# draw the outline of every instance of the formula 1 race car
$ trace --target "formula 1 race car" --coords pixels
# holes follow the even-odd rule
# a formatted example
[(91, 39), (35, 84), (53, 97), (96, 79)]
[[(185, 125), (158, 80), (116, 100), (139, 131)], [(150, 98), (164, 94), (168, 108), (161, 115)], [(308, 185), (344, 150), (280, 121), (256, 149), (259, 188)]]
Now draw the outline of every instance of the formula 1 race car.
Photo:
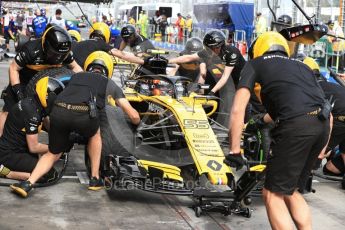
[[(126, 81), (125, 96), (141, 116), (141, 123), (137, 128), (130, 124), (122, 111), (114, 105), (113, 100), (109, 99), (109, 104), (100, 115), (101, 122), (102, 148), (101, 174), (108, 190), (139, 189), (146, 191), (159, 193), (192, 196), (196, 201), (194, 206), (195, 214), (199, 217), (203, 211), (217, 211), (227, 215), (234, 213), (249, 217), (251, 216), (251, 210), (243, 205), (249, 205), (251, 192), (263, 179), (265, 166), (260, 164), (250, 168), (252, 162), (248, 162), (247, 169), (237, 181), (231, 168), (224, 163), (224, 155), (221, 143), (227, 138), (228, 130), (221, 127), (213, 121), (212, 116), (215, 112), (217, 107), (216, 97), (195, 94), (197, 90), (205, 87), (191, 82), (188, 78), (182, 77), (167, 76), (162, 74), (138, 76), (136, 80)], [(35, 76), (27, 86), (27, 94), (32, 96), (35, 84), (41, 77), (48, 76), (54, 77), (68, 84), (72, 71), (62, 68), (56, 68), (41, 72)], [(255, 139), (245, 135), (243, 140), (245, 145), (255, 151)], [(88, 173), (90, 171), (90, 162), (88, 157), (87, 150), (85, 150), (85, 161)], [(152, 59), (152, 65), (157, 66), (156, 59)]]
[[(204, 87), (191, 82), (188, 78), (157, 74), (138, 76), (136, 80), (126, 81), (127, 86), (124, 91), (126, 97), (132, 105), (141, 115), (141, 123), (137, 128), (128, 123), (122, 111), (114, 106), (108, 105), (101, 116), (102, 153), (101, 174), (105, 179), (106, 186), (109, 190), (114, 189), (139, 189), (157, 193), (192, 196), (196, 201), (194, 208), (196, 216), (200, 216), (203, 211), (217, 211), (227, 215), (234, 213), (249, 217), (251, 216), (251, 209), (242, 205), (250, 203), (250, 192), (263, 179), (265, 166), (260, 164), (250, 168), (248, 163), (248, 170), (236, 181), (231, 168), (223, 162), (225, 158), (222, 148), (218, 141), (224, 133), (215, 133), (217, 124), (210, 122), (212, 114), (216, 111), (217, 106), (216, 97), (195, 94), (195, 89)], [(85, 154), (86, 167), (90, 173), (90, 163), (86, 149)], [(163, 61), (155, 59), (150, 63), (154, 66)]]

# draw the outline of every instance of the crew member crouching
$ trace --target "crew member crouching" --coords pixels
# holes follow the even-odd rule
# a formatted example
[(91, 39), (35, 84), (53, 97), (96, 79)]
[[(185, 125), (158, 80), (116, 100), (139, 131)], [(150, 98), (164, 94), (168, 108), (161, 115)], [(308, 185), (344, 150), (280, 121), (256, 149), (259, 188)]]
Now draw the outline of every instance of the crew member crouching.
[(139, 113), (129, 104), (121, 90), (110, 78), (113, 72), (113, 63), (111, 58), (107, 53), (100, 51), (96, 51), (89, 56), (85, 62), (84, 69), (90, 72), (85, 72), (74, 74), (64, 91), (56, 98), (50, 117), (49, 148), (49, 152), (41, 157), (36, 167), (27, 181), (11, 185), (11, 189), (20, 196), (27, 197), (32, 188), (32, 185), (36, 183), (39, 178), (52, 168), (54, 162), (58, 160), (63, 152), (67, 150), (72, 143), (69, 138), (70, 132), (75, 132), (89, 140), (87, 146), (91, 164), (91, 177), (88, 188), (91, 190), (98, 190), (104, 187), (104, 183), (99, 174), (102, 144), (100, 132), (100, 124), (99, 115), (105, 107), (107, 96), (111, 95), (117, 104), (129, 117), (132, 123), (137, 125), (140, 121)]

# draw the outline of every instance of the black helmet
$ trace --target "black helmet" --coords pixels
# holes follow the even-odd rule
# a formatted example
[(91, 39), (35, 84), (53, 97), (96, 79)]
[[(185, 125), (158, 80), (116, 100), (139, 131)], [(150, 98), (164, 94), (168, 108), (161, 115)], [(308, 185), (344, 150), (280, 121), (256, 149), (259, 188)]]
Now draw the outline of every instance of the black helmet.
[(281, 15), (278, 19), (277, 21), (280, 23), (282, 23), (288, 25), (292, 25), (292, 18), (288, 15)]
[(203, 49), (203, 44), (201, 39), (196, 37), (191, 37), (193, 38), (188, 39), (185, 45), (185, 49), (182, 52), (182, 54), (193, 54)]
[(225, 40), (226, 40), (225, 36), (223, 32), (219, 30), (212, 30), (208, 32), (207, 32), (204, 37), (203, 42), (204, 45), (209, 48), (217, 47), (221, 47), (225, 44)]
[(45, 54), (45, 58), (48, 63), (51, 64), (61, 64), (65, 59), (69, 53), (71, 49), (71, 45), (72, 41), (70, 36), (67, 31), (60, 27), (56, 25), (48, 25), (42, 37), (42, 47)]
[(132, 25), (128, 25), (124, 26), (121, 30), (121, 35), (122, 39), (126, 42), (131, 38), (136, 36), (137, 34), (135, 27)]

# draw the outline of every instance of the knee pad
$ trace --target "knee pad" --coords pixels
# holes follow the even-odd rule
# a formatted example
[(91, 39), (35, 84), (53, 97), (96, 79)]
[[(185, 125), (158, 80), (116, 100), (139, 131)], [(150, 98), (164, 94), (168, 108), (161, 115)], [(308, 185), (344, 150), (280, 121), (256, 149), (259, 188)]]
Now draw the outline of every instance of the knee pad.
[(6, 177), (11, 171), (9, 170), (11, 169), (9, 169), (3, 165), (1, 163), (0, 168), (0, 176)]

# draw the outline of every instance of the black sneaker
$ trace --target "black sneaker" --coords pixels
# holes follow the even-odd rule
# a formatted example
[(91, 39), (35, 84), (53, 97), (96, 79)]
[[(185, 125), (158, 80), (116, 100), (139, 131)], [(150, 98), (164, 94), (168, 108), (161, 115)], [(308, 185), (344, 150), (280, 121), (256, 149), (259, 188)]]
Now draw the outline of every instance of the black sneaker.
[(96, 177), (92, 177), (89, 182), (89, 186), (88, 189), (91, 190), (96, 191), (101, 189), (104, 188), (104, 183), (103, 179), (99, 178), (98, 180)]
[(20, 196), (24, 198), (26, 198), (31, 190), (33, 189), (32, 184), (28, 181), (24, 181), (10, 185), (10, 187), (14, 193), (15, 193)]

